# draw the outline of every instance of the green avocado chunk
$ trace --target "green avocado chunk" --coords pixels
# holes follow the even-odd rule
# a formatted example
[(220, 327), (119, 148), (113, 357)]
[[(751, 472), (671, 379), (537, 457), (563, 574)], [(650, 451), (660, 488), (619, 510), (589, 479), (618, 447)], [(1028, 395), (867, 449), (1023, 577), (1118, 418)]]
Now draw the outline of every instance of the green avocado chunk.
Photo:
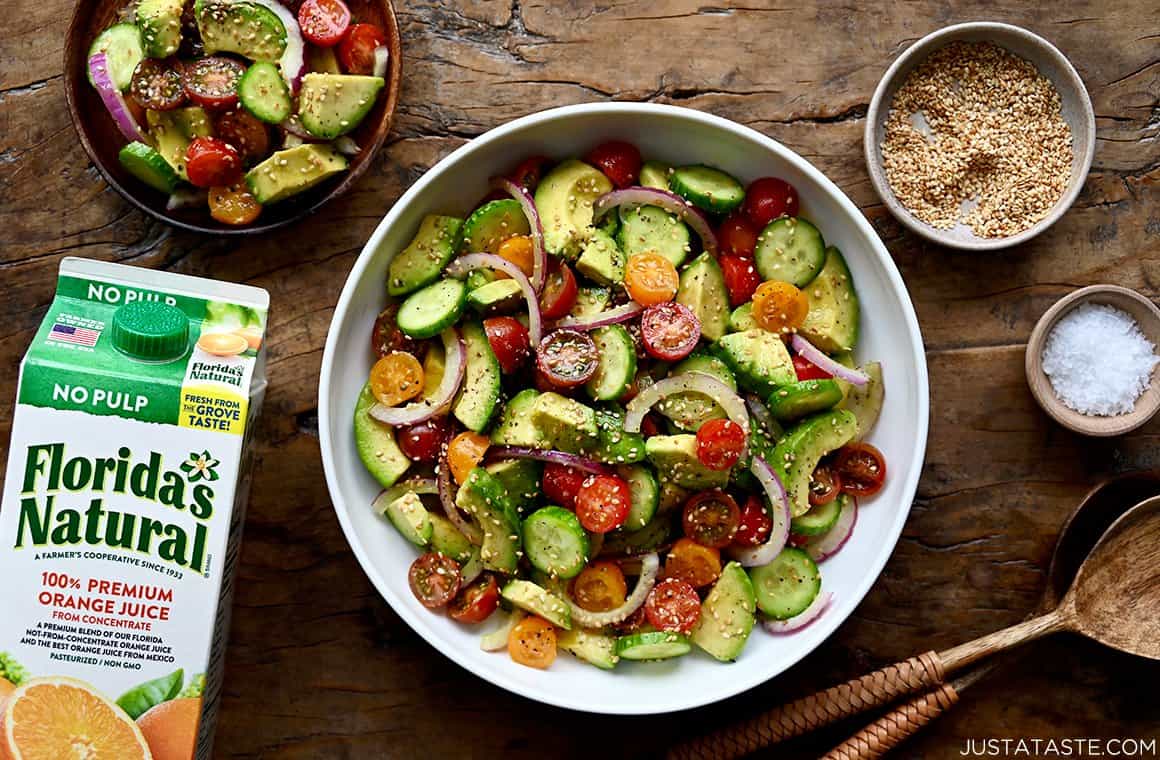
[(853, 350), (858, 340), (860, 320), (859, 303), (850, 272), (843, 257), (836, 247), (831, 246), (826, 252), (825, 264), (817, 277), (803, 289), (809, 301), (809, 310), (805, 320), (799, 330), (800, 334), (821, 350), (831, 354)]
[(246, 175), (246, 182), (255, 199), (264, 205), (271, 204), (300, 193), (345, 170), (348, 165), (347, 159), (329, 145), (305, 144), (295, 147), (278, 151), (251, 169)]
[(534, 389), (528, 388), (519, 392), (508, 401), (501, 412), (499, 420), (492, 430), (491, 440), (493, 444), (529, 447), (547, 447), (547, 443), (532, 418), (532, 412), (540, 393)]
[(697, 456), (696, 436), (692, 434), (680, 434), (678, 435), (655, 435), (645, 439), (645, 449), (647, 458), (657, 470), (661, 478), (683, 488), (694, 490), (700, 490), (723, 487), (729, 483), (729, 470), (713, 470), (704, 466)]
[(181, 19), (183, 8), (183, 0), (140, 0), (136, 12), (137, 24), (140, 30), (145, 56), (149, 58), (162, 59), (173, 55), (177, 52), (181, 42)]
[(361, 391), (354, 410), (354, 433), (357, 450), (361, 460), (374, 478), (386, 489), (394, 485), (410, 466), (411, 462), (398, 447), (391, 427), (379, 422), (369, 415), (369, 410), (374, 405), (375, 400), (368, 384)]
[(263, 6), (244, 0), (194, 0), (194, 15), (206, 53), (228, 52), (237, 54), (255, 61), (277, 63), (287, 47), (287, 30), (277, 15)]
[(314, 136), (324, 139), (333, 139), (353, 131), (373, 109), (377, 97), (386, 82), (381, 77), (346, 74), (308, 73), (303, 78), (298, 97), (299, 101), (298, 115), (304, 128)]
[(475, 519), (482, 527), (483, 537), (480, 555), (485, 569), (508, 574), (515, 573), (522, 552), (521, 527), (519, 518), (502, 483), (483, 468), (477, 467), (472, 469), (456, 495), (456, 505)]
[(613, 189), (612, 183), (603, 173), (591, 166), (578, 160), (570, 159), (558, 165), (545, 176), (537, 188), (535, 195), (535, 201), (543, 223), (546, 248), (553, 254), (571, 260), (579, 256), (584, 243), (588, 240), (593, 222), (593, 204), (595, 200)]
[(550, 448), (577, 454), (600, 445), (599, 431), (594, 410), (586, 405), (553, 392), (539, 394), (532, 407), (532, 422)]
[(731, 561), (724, 567), (720, 576), (702, 604), (701, 616), (692, 632), (692, 642), (719, 661), (731, 662), (740, 655), (756, 622), (756, 599), (754, 587), (748, 575), (738, 562)]
[(687, 307), (699, 318), (703, 337), (710, 341), (716, 341), (726, 334), (730, 318), (729, 300), (722, 271), (715, 258), (706, 251), (692, 261), (680, 274), (679, 287), (675, 300)]
[(565, 601), (532, 581), (517, 579), (508, 582), (501, 591), (502, 597), (515, 606), (525, 611), (543, 618), (554, 625), (567, 630), (572, 628), (571, 609)]
[(412, 241), (392, 259), (388, 267), (387, 290), (391, 296), (404, 296), (436, 281), (455, 254), (463, 220), (455, 217), (442, 215), (427, 215), (423, 219)]
[(857, 420), (851, 411), (839, 409), (821, 413), (807, 418), (788, 431), (777, 444), (769, 461), (786, 490), (792, 514), (795, 518), (809, 511), (809, 486), (813, 473), (822, 457), (852, 441), (858, 430)]
[(739, 385), (764, 396), (772, 393), (777, 387), (795, 382), (797, 378), (790, 355), (780, 337), (762, 329), (753, 329), (726, 335), (717, 342), (720, 355), (735, 373)]
[(208, 115), (204, 109), (197, 105), (168, 111), (147, 110), (146, 117), (149, 132), (157, 149), (182, 180), (188, 180), (186, 169), (186, 152), (193, 138), (212, 135), (212, 126)]
[(626, 260), (625, 256), (611, 236), (599, 229), (594, 229), (583, 246), (582, 252), (576, 262), (576, 269), (582, 274), (599, 284), (608, 286), (621, 284), (624, 280)]

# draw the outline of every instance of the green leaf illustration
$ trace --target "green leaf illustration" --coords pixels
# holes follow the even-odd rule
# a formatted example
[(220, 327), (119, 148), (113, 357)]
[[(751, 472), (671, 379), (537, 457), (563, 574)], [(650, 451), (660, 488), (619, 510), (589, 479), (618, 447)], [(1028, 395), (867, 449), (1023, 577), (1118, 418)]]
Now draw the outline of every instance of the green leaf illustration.
[(184, 682), (184, 674), (183, 669), (179, 669), (170, 674), (138, 685), (125, 692), (116, 702), (134, 721), (154, 706), (177, 697), (181, 690)]

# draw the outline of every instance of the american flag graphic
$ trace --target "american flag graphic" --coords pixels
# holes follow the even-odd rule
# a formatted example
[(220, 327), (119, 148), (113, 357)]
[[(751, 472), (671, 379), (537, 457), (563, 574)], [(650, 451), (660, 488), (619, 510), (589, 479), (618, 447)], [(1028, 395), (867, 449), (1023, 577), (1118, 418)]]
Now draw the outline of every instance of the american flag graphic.
[(91, 347), (95, 345), (102, 332), (87, 328), (55, 323), (51, 329), (48, 339), (57, 342), (68, 343)]

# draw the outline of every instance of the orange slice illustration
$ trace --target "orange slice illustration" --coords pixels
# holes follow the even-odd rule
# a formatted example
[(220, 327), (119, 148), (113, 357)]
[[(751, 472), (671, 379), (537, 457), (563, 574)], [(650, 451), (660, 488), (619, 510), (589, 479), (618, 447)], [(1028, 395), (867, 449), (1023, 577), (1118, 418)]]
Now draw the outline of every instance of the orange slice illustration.
[(245, 351), (249, 346), (247, 339), (240, 335), (233, 333), (205, 333), (199, 337), (197, 344), (198, 348), (207, 353), (218, 356), (235, 356)]
[(262, 332), (261, 328), (250, 326), (252, 327), (247, 327), (239, 328), (233, 333), (246, 339), (249, 349), (256, 351), (260, 348), (262, 337)]
[(123, 710), (82, 681), (63, 677), (31, 679), (16, 689), (5, 703), (0, 718), (0, 757), (4, 760), (90, 760), (152, 760), (152, 755), (141, 731)]

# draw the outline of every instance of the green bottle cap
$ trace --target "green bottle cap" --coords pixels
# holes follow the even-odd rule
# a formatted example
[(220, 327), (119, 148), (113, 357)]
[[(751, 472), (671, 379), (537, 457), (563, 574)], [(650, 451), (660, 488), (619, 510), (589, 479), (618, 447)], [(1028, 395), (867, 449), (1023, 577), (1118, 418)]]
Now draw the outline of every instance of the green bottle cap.
[(188, 347), (189, 333), (189, 320), (180, 309), (163, 303), (152, 301), (137, 301), (120, 306), (114, 314), (111, 333), (114, 346), (120, 351), (130, 356), (144, 361), (161, 362), (174, 360), (185, 354)]

